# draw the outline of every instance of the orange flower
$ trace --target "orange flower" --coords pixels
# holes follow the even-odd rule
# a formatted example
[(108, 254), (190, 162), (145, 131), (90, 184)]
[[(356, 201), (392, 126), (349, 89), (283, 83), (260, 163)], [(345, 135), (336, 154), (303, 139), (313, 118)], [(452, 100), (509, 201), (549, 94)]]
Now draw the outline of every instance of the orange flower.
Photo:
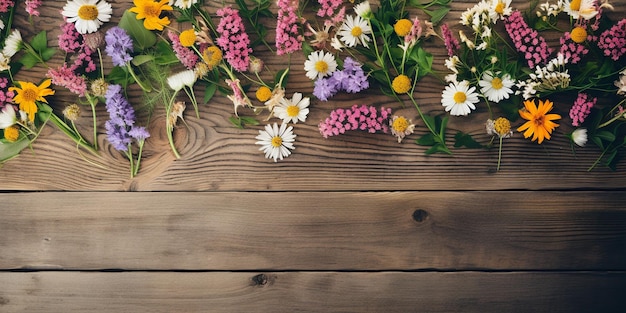
[(553, 109), (553, 104), (550, 100), (543, 101), (539, 100), (539, 107), (535, 106), (534, 100), (528, 100), (524, 102), (525, 109), (519, 110), (520, 116), (528, 121), (516, 130), (520, 132), (524, 131), (523, 135), (526, 139), (532, 135), (532, 141), (538, 140), (538, 145), (543, 142), (544, 138), (549, 140), (552, 132), (559, 125), (553, 122), (553, 120), (557, 120), (561, 118), (561, 116), (557, 114), (546, 114)]
[(128, 10), (137, 14), (136, 19), (144, 19), (144, 27), (148, 30), (157, 30), (161, 31), (166, 26), (170, 24), (170, 21), (168, 17), (159, 18), (163, 10), (170, 11), (174, 9), (168, 4), (170, 0), (161, 0), (158, 2), (151, 0), (134, 0), (133, 2), (135, 6)]
[(10, 87), (9, 90), (17, 93), (13, 99), (15, 103), (19, 104), (19, 109), (27, 113), (30, 122), (34, 122), (35, 114), (38, 110), (36, 103), (36, 101), (41, 101), (47, 103), (47, 101), (44, 97), (49, 95), (53, 95), (55, 91), (47, 87), (51, 86), (51, 79), (45, 80), (38, 86), (30, 82), (18, 81), (19, 87)]

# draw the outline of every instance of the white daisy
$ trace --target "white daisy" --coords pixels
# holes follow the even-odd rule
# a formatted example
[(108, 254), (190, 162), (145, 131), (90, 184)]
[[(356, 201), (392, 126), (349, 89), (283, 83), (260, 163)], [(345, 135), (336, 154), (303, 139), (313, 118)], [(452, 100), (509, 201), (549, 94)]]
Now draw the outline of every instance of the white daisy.
[(309, 112), (308, 107), (310, 103), (310, 97), (303, 97), (301, 93), (297, 92), (293, 94), (292, 100), (290, 100), (283, 98), (280, 101), (279, 105), (274, 108), (274, 115), (278, 118), (283, 120), (283, 123), (287, 123), (291, 122), (295, 124), (299, 121), (305, 122), (307, 116)]
[(571, 135), (572, 141), (577, 145), (581, 147), (585, 146), (588, 140), (587, 129), (583, 128), (579, 128), (575, 130), (574, 130)]
[(112, 8), (110, 4), (103, 0), (69, 0), (62, 10), (62, 15), (67, 17), (67, 22), (74, 23), (77, 31), (82, 34), (91, 33), (96, 32), (103, 23), (110, 20), (112, 13)]
[(170, 6), (175, 6), (181, 9), (187, 9), (192, 8), (190, 7), (198, 2), (198, 0), (179, 0), (173, 1), (175, 0), (170, 0), (169, 3)]
[(592, 18), (598, 14), (598, 11), (594, 3), (594, 0), (565, 0), (563, 10), (574, 19), (584, 18), (584, 19), (588, 20)]
[(16, 112), (16, 110), (14, 106), (10, 104), (6, 104), (5, 106), (0, 113), (0, 129), (4, 129), (9, 127), (17, 123)]
[(21, 49), (23, 40), (20, 32), (18, 29), (14, 29), (7, 37), (5, 40), (3, 50), (2, 48), (2, 53), (5, 57), (10, 58), (14, 56)]
[(502, 76), (498, 78), (499, 72), (495, 75), (490, 71), (483, 72), (482, 79), (478, 82), (481, 87), (481, 93), (485, 95), (489, 101), (495, 102), (497, 103), (504, 99), (508, 99), (510, 94), (514, 91), (510, 88), (514, 85), (514, 81), (511, 79), (509, 74), (502, 75)]
[(191, 88), (196, 81), (196, 76), (194, 70), (186, 70), (181, 72), (171, 75), (167, 80), (169, 86), (172, 90), (177, 91), (181, 90), (182, 88), (186, 86)]
[(369, 2), (370, 1), (364, 1), (354, 6), (354, 10), (358, 16), (368, 19), (371, 15), (371, 8)]
[(367, 48), (368, 46), (367, 42), (371, 41), (367, 34), (371, 34), (371, 28), (366, 20), (357, 15), (353, 17), (348, 15), (340, 28), (338, 34), (342, 42), (344, 42), (346, 46), (353, 47), (360, 44)]
[(304, 69), (308, 78), (312, 80), (330, 75), (335, 71), (337, 67), (337, 63), (334, 57), (331, 53), (327, 52), (319, 51), (315, 51), (310, 54), (304, 64)]
[(450, 112), (450, 114), (456, 116), (467, 115), (474, 109), (476, 109), (475, 104), (479, 102), (478, 94), (475, 91), (475, 87), (470, 87), (468, 81), (461, 81), (463, 82), (449, 84), (442, 93), (442, 98), (441, 102), (444, 107), (446, 112)]
[(503, 20), (505, 16), (509, 16), (512, 12), (512, 10), (510, 6), (511, 2), (511, 0), (492, 0), (491, 5), (489, 9), (489, 14), (491, 21), (495, 24), (499, 18)]
[(295, 149), (293, 143), (295, 140), (296, 136), (293, 132), (293, 127), (291, 126), (287, 127), (287, 123), (283, 123), (279, 128), (276, 122), (272, 125), (266, 125), (264, 130), (259, 130), (259, 135), (255, 137), (258, 141), (254, 143), (262, 146), (258, 149), (265, 153), (265, 157), (274, 159), (274, 163), (279, 159), (281, 160), (291, 154), (291, 150)]

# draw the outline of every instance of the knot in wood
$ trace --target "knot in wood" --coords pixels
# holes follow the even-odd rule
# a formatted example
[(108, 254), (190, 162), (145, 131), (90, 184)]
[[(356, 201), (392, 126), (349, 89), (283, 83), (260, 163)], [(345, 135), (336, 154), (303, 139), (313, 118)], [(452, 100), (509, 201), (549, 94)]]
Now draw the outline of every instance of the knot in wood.
[(267, 275), (263, 274), (259, 274), (252, 277), (252, 281), (254, 284), (255, 285), (259, 286), (263, 286), (267, 284), (268, 283), (268, 279)]
[(413, 219), (417, 222), (422, 222), (427, 219), (428, 215), (429, 215), (427, 211), (420, 209), (418, 209), (414, 211), (412, 215)]

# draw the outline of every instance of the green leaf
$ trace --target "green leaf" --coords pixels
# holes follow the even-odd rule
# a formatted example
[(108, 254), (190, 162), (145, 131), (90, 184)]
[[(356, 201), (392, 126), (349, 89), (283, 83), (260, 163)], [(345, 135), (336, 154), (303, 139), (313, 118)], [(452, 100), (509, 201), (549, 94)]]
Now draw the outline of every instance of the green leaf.
[(433, 134), (432, 133), (429, 133), (425, 134), (416, 140), (416, 144), (424, 146), (432, 146), (436, 144), (435, 138)]
[[(275, 84), (279, 84), (280, 82), (280, 86), (283, 88), (285, 88), (287, 84), (289, 76), (289, 71), (288, 73), (289, 68), (285, 68), (277, 72), (276, 76), (275, 77)], [(282, 77), (282, 81), (281, 79)]]
[(26, 69), (29, 69), (33, 67), (38, 64), (39, 61), (34, 55), (30, 54), (24, 54), (19, 60), (20, 63), (23, 64)]
[(132, 61), (131, 61), (133, 65), (138, 66), (139, 66), (147, 62), (154, 60), (154, 56), (150, 55), (142, 54), (143, 55), (138, 55), (134, 57), (133, 57)]
[(117, 67), (117, 66), (112, 68), (112, 69), (108, 75), (106, 75), (107, 80), (112, 83), (121, 85), (125, 90), (129, 84), (131, 80), (131, 78), (127, 71), (125, 67)]
[(44, 61), (47, 61), (51, 59), (57, 51), (55, 48), (47, 48), (42, 51), (41, 52), (41, 56)]
[(240, 119), (244, 125), (247, 124), (255, 126), (260, 124), (260, 122), (254, 118), (252, 117), (240, 117)]
[(215, 84), (210, 84), (205, 88), (204, 97), (204, 104), (207, 104), (211, 99), (214, 95), (217, 89), (217, 85)]
[(597, 133), (596, 132), (596, 136), (606, 141), (611, 142), (615, 141), (616, 138), (614, 134), (608, 131), (602, 131)]
[(156, 45), (156, 54), (154, 57), (155, 62), (160, 65), (168, 65), (178, 63), (179, 61), (169, 43), (161, 39)]
[(42, 31), (39, 33), (32, 39), (30, 44), (33, 49), (39, 53), (40, 53), (47, 48), (47, 36), (46, 31)]
[(482, 148), (483, 148), (483, 145), (476, 141), (471, 135), (458, 131), (455, 136), (455, 140), (454, 147), (457, 148), (464, 147), (473, 149)]
[(436, 25), (446, 16), (450, 9), (449, 7), (443, 7), (437, 9), (433, 11), (430, 11), (424, 10), (424, 12), (431, 16), (431, 22), (435, 25)]
[(133, 40), (136, 50), (142, 51), (147, 48), (151, 47), (156, 44), (157, 39), (156, 35), (151, 31), (147, 30), (143, 25), (143, 21), (137, 19), (135, 13), (126, 10), (123, 15), (118, 24), (122, 29), (126, 30)]
[(24, 149), (30, 144), (30, 140), (25, 136), (20, 136), (17, 141), (13, 142), (9, 142), (4, 139), (0, 140), (0, 162), (4, 162), (15, 157)]

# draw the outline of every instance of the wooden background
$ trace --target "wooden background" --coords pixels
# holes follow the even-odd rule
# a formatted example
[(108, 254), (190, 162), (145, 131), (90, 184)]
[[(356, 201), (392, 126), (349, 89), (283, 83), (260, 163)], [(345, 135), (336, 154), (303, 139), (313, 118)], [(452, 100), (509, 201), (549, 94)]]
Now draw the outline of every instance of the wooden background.
[[(162, 108), (150, 120), (150, 132), (139, 176), (129, 180), (128, 161), (108, 144), (102, 123), (107, 115), (104, 105), (98, 107), (101, 154), (101, 168), (86, 162), (76, 151), (74, 144), (55, 128), (47, 126), (34, 146), (0, 168), (0, 312), (626, 312), (626, 203), (624, 165), (614, 172), (601, 168), (587, 172), (600, 151), (590, 146), (573, 153), (564, 134), (572, 130), (564, 119), (552, 140), (538, 146), (517, 133), (504, 143), (501, 172), (495, 172), (497, 150), (453, 149), (454, 156), (424, 156), (424, 148), (412, 142), (426, 131), (420, 122), (416, 132), (399, 145), (391, 135), (355, 133), (323, 139), (316, 128), (332, 109), (357, 104), (383, 105), (418, 121), (414, 107), (404, 108), (373, 90), (368, 94), (335, 97), (330, 102), (313, 101), (307, 121), (294, 126), (298, 138), (293, 155), (278, 163), (265, 159), (254, 143), (260, 126), (239, 130), (228, 123), (233, 104), (221, 95), (200, 108), (200, 118), (186, 114), (187, 125), (175, 129), (175, 141), (183, 158), (175, 160), (168, 146)], [(51, 45), (55, 45), (64, 1), (44, 1), (41, 15), (30, 24), (20, 1), (15, 22), (26, 39), (41, 30), (47, 30)], [(448, 133), (450, 147), (455, 130), (467, 131), (484, 143), (490, 139), (484, 132), (485, 108), (481, 108), (468, 117), (452, 117)], [(440, 95), (443, 86), (431, 77), (419, 83), (417, 97), (423, 110), (441, 114)], [(294, 55), (287, 93), (312, 91), (312, 84), (303, 74), (303, 56)], [(456, 26), (460, 13), (475, 3), (455, 0), (445, 21)], [(66, 91), (58, 90), (50, 103), (59, 110), (76, 100)], [(439, 70), (445, 57), (441, 41), (430, 40), (425, 47), (433, 53)], [(284, 62), (260, 47), (256, 52), (274, 71), (284, 67)], [(43, 67), (20, 73), (19, 79), (38, 81), (45, 73)], [(133, 2), (113, 1), (115, 21)], [(624, 1), (615, 1), (614, 18), (624, 16)], [(78, 126), (89, 135), (89, 112), (83, 112), (84, 122)], [(140, 108), (140, 92), (134, 89), (130, 100)], [(49, 65), (58, 66), (62, 61), (59, 55)], [(525, 2), (513, 1), (514, 8)]]

